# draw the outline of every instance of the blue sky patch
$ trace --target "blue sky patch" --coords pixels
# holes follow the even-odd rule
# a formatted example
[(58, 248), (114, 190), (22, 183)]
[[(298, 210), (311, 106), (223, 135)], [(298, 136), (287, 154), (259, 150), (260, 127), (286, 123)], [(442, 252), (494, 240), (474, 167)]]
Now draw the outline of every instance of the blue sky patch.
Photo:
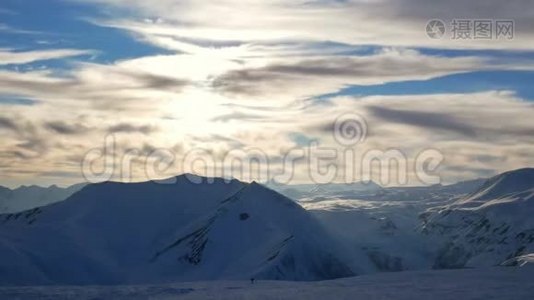
[(131, 34), (119, 29), (101, 27), (88, 21), (87, 18), (106, 17), (97, 7), (82, 3), (53, 0), (45, 1), (32, 1), (32, 5), (28, 5), (27, 1), (3, 0), (0, 4), (0, 9), (11, 11), (13, 13), (5, 13), (1, 15), (0, 23), (5, 29), (0, 31), (0, 48), (13, 48), (19, 50), (36, 50), (66, 48), (73, 49), (96, 50), (98, 55), (82, 57), (82, 60), (91, 61), (99, 63), (110, 63), (116, 60), (139, 57), (168, 52), (161, 49), (136, 40)]
[(469, 93), (500, 90), (514, 91), (518, 96), (527, 100), (534, 101), (534, 89), (532, 89), (532, 79), (534, 76), (534, 71), (480, 71), (450, 75), (427, 80), (419, 80), (385, 83), (387, 84), (371, 85), (366, 86), (360, 85), (353, 85), (338, 92), (321, 96), (320, 99), (325, 99), (336, 96), (344, 96), (348, 95), (359, 96), (384, 95), (416, 95), (433, 94), (456, 93)]

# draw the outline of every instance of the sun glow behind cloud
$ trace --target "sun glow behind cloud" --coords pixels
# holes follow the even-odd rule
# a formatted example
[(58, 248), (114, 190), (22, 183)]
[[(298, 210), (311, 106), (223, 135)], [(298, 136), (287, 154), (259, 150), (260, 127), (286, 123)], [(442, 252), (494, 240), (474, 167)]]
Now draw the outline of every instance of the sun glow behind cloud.
[[(397, 148), (409, 153), (425, 147), (438, 148), (447, 155), (442, 174), (447, 181), (486, 175), (512, 168), (533, 165), (534, 159), (529, 151), (533, 144), (532, 103), (516, 95), (513, 84), (504, 90), (458, 81), (448, 90), (425, 94), (388, 94), (387, 84), (418, 82), (432, 92), (432, 82), (446, 76), (522, 70), (528, 76), (534, 72), (533, 38), (531, 28), (532, 13), (490, 1), (491, 11), (502, 12), (502, 18), (514, 17), (517, 24), (516, 39), (509, 41), (452, 41), (428, 39), (424, 30), (427, 20), (437, 17), (448, 19), (459, 17), (456, 10), (415, 0), (393, 1), (319, 1), (315, 2), (259, 1), (139, 1), (101, 0), (83, 1), (52, 2), (60, 11), (80, 13), (68, 17), (73, 27), (92, 28), (85, 40), (97, 40), (88, 48), (81, 32), (77, 34), (38, 33), (42, 28), (32, 28), (29, 18), (27, 24), (7, 24), (8, 28), (27, 25), (6, 35), (6, 42), (0, 45), (0, 129), (4, 137), (0, 149), (0, 173), (5, 183), (15, 185), (26, 182), (75, 182), (80, 180), (80, 162), (86, 151), (104, 146), (106, 136), (113, 132), (117, 137), (116, 153), (136, 149), (145, 154), (164, 148), (173, 151), (179, 159), (194, 149), (207, 149), (217, 159), (233, 149), (259, 148), (272, 158), (272, 169), (280, 168), (280, 153), (300, 145), (303, 140), (315, 140), (327, 147), (340, 148), (328, 130), (337, 115), (354, 111), (367, 119), (370, 136), (356, 150)], [(473, 2), (465, 5), (465, 15), (480, 16), (481, 6)], [(35, 13), (30, 7), (11, 6), (5, 10), (20, 11), (22, 18)], [(373, 86), (376, 93), (359, 95), (357, 87)], [(35, 36), (32, 44), (19, 44), (21, 34)], [(304, 166), (299, 166), (295, 181), (306, 181)], [(30, 99), (30, 105), (20, 105), (2, 98)], [(144, 170), (135, 168), (133, 180), (145, 180)], [(185, 171), (178, 164), (160, 177)], [(114, 39), (129, 40), (126, 47), (111, 46)], [(469, 93), (458, 93), (459, 87), (473, 87)], [(64, 27), (44, 29), (61, 32)], [(450, 56), (451, 48), (459, 52)]]

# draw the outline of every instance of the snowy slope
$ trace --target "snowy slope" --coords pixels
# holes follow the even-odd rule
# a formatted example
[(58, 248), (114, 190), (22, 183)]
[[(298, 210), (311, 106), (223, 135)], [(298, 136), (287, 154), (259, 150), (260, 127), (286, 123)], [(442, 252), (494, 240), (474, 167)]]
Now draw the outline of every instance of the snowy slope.
[(33, 185), (31, 186), (22, 186), (12, 190), (4, 187), (0, 187), (0, 213), (14, 213), (46, 205), (64, 200), (82, 188), (86, 184), (76, 184), (66, 188), (62, 188), (55, 185), (48, 187), (41, 187)]
[[(87, 186), (64, 201), (20, 213), (0, 216), (0, 284), (104, 284), (160, 282), (178, 280), (246, 279), (253, 277), (260, 279), (312, 280), (350, 276), (362, 272), (356, 266), (347, 264), (346, 253), (325, 231), (313, 216), (293, 201), (256, 183), (246, 184), (236, 180), (210, 179), (185, 174), (163, 184), (151, 182), (126, 184), (122, 183), (101, 183)], [(361, 268), (369, 268), (367, 259), (362, 255)]]
[(431, 210), (424, 215), (424, 224), (422, 232), (433, 238), (443, 241), (434, 265), (437, 268), (494, 266), (512, 260), (516, 257), (534, 252), (534, 189), (534, 169), (522, 169), (504, 173), (489, 179), (480, 189), (449, 205)]
[(501, 264), (503, 266), (519, 266), (523, 267), (528, 265), (529, 267), (533, 267), (534, 265), (534, 253), (529, 253), (531, 254), (522, 255), (514, 257), (506, 261)]
[(534, 293), (534, 268), (502, 268), (450, 270), (385, 273), (326, 281), (306, 282), (256, 281), (253, 285), (248, 281), (219, 281), (174, 283), (153, 285), (95, 286), (0, 287), (0, 299), (78, 299), (123, 299), (127, 300), (148, 299), (281, 299), (299, 300), (327, 299), (404, 300), (431, 299), (442, 300), (532, 300)]
[(9, 193), (10, 193), (11, 190), (8, 188), (1, 186), (0, 187), (0, 197), (4, 197)]
[(487, 180), (480, 188), (455, 204), (464, 207), (474, 207), (482, 205), (489, 201), (502, 198), (520, 192), (528, 191), (534, 187), (534, 168), (525, 168), (503, 173)]
[(448, 204), (476, 190), (484, 182), (480, 180), (473, 180), (450, 185), (436, 185), (428, 187), (415, 187), (383, 188), (374, 192), (364, 191), (352, 191), (357, 198), (350, 198), (348, 193), (334, 195), (325, 192), (316, 194), (314, 199), (306, 198), (301, 203), (304, 207), (317, 216), (332, 234), (347, 242), (353, 251), (364, 251), (379, 271), (394, 271), (428, 269), (432, 267), (437, 249), (435, 242), (420, 233), (420, 214), (433, 207)]

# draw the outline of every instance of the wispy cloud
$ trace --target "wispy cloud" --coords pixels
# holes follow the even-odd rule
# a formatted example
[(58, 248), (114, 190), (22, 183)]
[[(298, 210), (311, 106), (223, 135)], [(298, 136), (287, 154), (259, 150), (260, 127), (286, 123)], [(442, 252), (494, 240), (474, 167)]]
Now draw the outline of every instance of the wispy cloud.
[(19, 130), (19, 128), (15, 122), (13, 120), (8, 117), (0, 117), (0, 129), (4, 129), (8, 130), (17, 131)]
[(81, 135), (85, 133), (89, 130), (88, 128), (81, 124), (72, 123), (68, 123), (63, 121), (51, 121), (45, 123), (45, 127), (49, 130), (55, 133), (66, 135)]
[(429, 129), (450, 131), (470, 137), (474, 137), (476, 133), (474, 127), (464, 123), (453, 115), (439, 112), (423, 112), (411, 110), (398, 110), (380, 106), (371, 106), (367, 108), (372, 114), (374, 116), (384, 121), (394, 123), (406, 124)]
[[(199, 1), (193, 0), (181, 1), (161, 0), (148, 2), (139, 1), (102, 0), (86, 0), (125, 9), (136, 9), (136, 15), (144, 18), (101, 20), (98, 24), (126, 29), (148, 37), (147, 40), (158, 41), (157, 37), (168, 37), (189, 38), (209, 40), (254, 42), (299, 40), (304, 41), (334, 41), (346, 44), (444, 48), (495, 49), (532, 49), (534, 35), (530, 30), (534, 25), (532, 11), (523, 9), (529, 5), (528, 0), (514, 0), (503, 2), (498, 0), (465, 2), (458, 0), (437, 3), (420, 0), (348, 1), (319, 1), (305, 2), (263, 1), (245, 2), (234, 0), (229, 0), (216, 4), (211, 1), (203, 0)], [(499, 42), (483, 40), (453, 40), (449, 39), (437, 40), (428, 38), (425, 33), (425, 26), (430, 19), (441, 19), (447, 22), (462, 18), (490, 18), (515, 20), (517, 38), (506, 42)]]
[(23, 64), (46, 60), (57, 59), (87, 55), (93, 55), (96, 51), (89, 50), (67, 49), (36, 50), (32, 51), (15, 51), (12, 49), (0, 49), (0, 65), (17, 64)]
[(108, 128), (108, 132), (113, 133), (137, 133), (148, 134), (153, 132), (157, 130), (158, 129), (154, 127), (149, 125), (141, 125), (126, 123), (120, 123), (111, 126)]
[(226, 72), (213, 80), (214, 89), (237, 95), (241, 94), (249, 96), (270, 97), (276, 96), (296, 99), (334, 92), (343, 87), (350, 84), (359, 85), (382, 84), (389, 82), (413, 80), (422, 80), (449, 74), (478, 70), (486, 68), (485, 64), (483, 59), (475, 57), (447, 58), (435, 56), (426, 56), (412, 50), (403, 50), (389, 49), (372, 55), (360, 56), (345, 56), (337, 55), (328, 57), (298, 58), (279, 59), (260, 67), (246, 66)]
[[(27, 30), (14, 28), (5, 24), (1, 24), (0, 22), (0, 32), (14, 34), (28, 34), (33, 35), (42, 34), (42, 32), (31, 30)], [(10, 14), (12, 13), (7, 13)]]

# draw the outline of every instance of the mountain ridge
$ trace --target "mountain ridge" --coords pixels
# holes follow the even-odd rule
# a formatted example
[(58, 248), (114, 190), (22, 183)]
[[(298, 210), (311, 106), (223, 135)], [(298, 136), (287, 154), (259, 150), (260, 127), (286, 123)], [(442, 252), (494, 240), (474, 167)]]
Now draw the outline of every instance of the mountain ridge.
[(503, 264), (523, 255), (527, 255), (534, 252), (534, 223), (530, 217), (534, 212), (534, 168), (523, 168), (506, 172), (490, 178), (477, 190), (453, 203), (427, 213), (422, 229), (423, 233), (444, 238), (444, 243), (436, 259), (435, 267), (441, 268), (458, 267), (493, 266)]
[(180, 175), (172, 184), (150, 182), (134, 183), (107, 182), (88, 185), (65, 200), (18, 214), (0, 215), (3, 220), (0, 226), (0, 256), (3, 264), (9, 260), (11, 265), (0, 269), (0, 284), (14, 284), (18, 282), (30, 282), (34, 284), (103, 284), (157, 282), (172, 280), (244, 279), (250, 277), (266, 279), (313, 280), (352, 276), (359, 271), (340, 258), (348, 254), (324, 230), (314, 217), (292, 200), (259, 184), (214, 178), (213, 183), (194, 183)]

